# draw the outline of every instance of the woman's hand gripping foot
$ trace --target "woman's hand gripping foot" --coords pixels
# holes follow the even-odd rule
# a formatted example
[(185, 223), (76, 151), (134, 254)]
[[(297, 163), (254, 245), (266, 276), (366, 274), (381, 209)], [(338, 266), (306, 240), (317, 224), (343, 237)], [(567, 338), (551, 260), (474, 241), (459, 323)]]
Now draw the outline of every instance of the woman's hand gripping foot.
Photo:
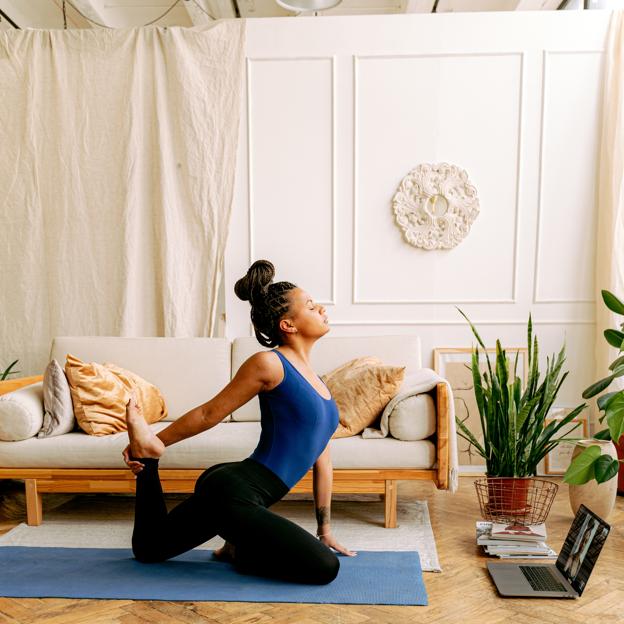
[(133, 389), (130, 394), (130, 398), (126, 406), (126, 419), (130, 444), (126, 447), (122, 453), (125, 462), (136, 476), (144, 467), (143, 463), (130, 458), (159, 458), (163, 453), (165, 449), (164, 444), (149, 427), (142, 414), (140, 405), (138, 405), (136, 398), (136, 393)]

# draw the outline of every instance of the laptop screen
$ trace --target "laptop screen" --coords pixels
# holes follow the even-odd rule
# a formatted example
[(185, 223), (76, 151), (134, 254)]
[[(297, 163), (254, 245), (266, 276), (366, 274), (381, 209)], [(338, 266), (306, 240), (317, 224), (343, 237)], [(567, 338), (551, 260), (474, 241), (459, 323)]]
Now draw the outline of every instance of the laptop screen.
[(556, 564), (558, 568), (579, 595), (581, 595), (611, 527), (582, 504), (575, 517), (559, 555)]

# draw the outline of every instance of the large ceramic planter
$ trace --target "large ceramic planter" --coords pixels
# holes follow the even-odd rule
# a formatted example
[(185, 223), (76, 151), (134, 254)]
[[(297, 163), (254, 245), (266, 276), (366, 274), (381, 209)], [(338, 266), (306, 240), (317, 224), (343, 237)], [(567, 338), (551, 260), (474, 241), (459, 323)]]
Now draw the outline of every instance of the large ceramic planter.
[[(569, 485), (570, 504), (575, 515), (581, 503), (603, 519), (607, 519), (613, 509), (617, 494), (618, 478), (614, 477), (607, 482), (599, 484), (594, 480), (582, 485)], [(600, 447), (602, 454), (606, 454), (613, 458), (617, 459), (617, 451), (612, 441), (608, 440), (601, 440), (592, 439), (578, 441), (573, 451), (572, 460), (588, 447), (595, 445)]]
[[(622, 496), (624, 496), (624, 463), (621, 463), (619, 468), (618, 477), (617, 493)], [(617, 454), (619, 459), (624, 459), (624, 435), (620, 439), (618, 444), (616, 444)]]

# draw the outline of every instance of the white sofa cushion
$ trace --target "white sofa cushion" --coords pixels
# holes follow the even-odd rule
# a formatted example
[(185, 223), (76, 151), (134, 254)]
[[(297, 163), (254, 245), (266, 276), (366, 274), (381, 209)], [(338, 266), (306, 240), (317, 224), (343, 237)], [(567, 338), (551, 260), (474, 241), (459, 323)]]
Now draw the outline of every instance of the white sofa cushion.
[(174, 421), (185, 413), (211, 399), (230, 382), (231, 342), (226, 338), (134, 337), (92, 337), (58, 337), (53, 340), (50, 359), (56, 359), (64, 366), (67, 353), (71, 353), (84, 361), (110, 362), (135, 373), (159, 388), (166, 402), (168, 410), (167, 421)]
[(424, 393), (417, 395), (412, 395), (396, 403), (388, 418), (388, 426), (390, 435), (397, 439), (407, 441), (426, 439), (435, 433), (437, 424), (435, 403), (431, 395)]
[(44, 414), (43, 405), (43, 380), (4, 395), (0, 396), (0, 440), (9, 441), (5, 443), (10, 446), (16, 443), (11, 441), (22, 441), (36, 435), (42, 427)]
[[(420, 337), (413, 335), (391, 335), (387, 336), (344, 337), (325, 336), (316, 342), (311, 352), (311, 364), (313, 369), (319, 376), (329, 372), (350, 360), (365, 356), (376, 356), (386, 365), (406, 366), (405, 376), (421, 368), (421, 352)], [(268, 350), (257, 342), (256, 337), (236, 337), (232, 344), (232, 361), (231, 370), (233, 377), (244, 361), (258, 351)], [(232, 419), (237, 422), (260, 421), (259, 400), (257, 396), (232, 413)]]
[[(126, 432), (99, 437), (90, 436), (82, 432), (75, 432), (52, 438), (32, 438), (18, 442), (0, 442), (0, 465), (5, 468), (126, 468), (121, 453), (129, 441)], [(219, 424), (205, 432), (177, 443), (167, 448), (160, 462), (160, 468), (202, 469), (221, 462), (242, 460), (250, 455), (256, 447), (260, 434), (260, 422), (228, 422)], [(366, 440), (359, 435), (330, 441), (333, 468), (409, 468), (428, 469), (433, 467), (435, 460), (435, 446), (428, 440), (406, 442), (390, 438)], [(160, 431), (169, 424), (161, 421), (150, 426), (155, 431)]]

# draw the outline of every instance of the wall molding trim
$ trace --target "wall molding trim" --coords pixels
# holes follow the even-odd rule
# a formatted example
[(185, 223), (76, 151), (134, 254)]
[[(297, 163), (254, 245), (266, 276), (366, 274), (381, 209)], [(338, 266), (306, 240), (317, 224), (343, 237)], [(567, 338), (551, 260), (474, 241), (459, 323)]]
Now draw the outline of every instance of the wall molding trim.
[(255, 257), (254, 236), (254, 220), (255, 216), (253, 198), (252, 124), (252, 120), (251, 73), (252, 63), (268, 61), (274, 62), (307, 61), (331, 61), (331, 67), (331, 255), (331, 284), (330, 288), (331, 297), (328, 301), (317, 297), (317, 302), (326, 305), (336, 305), (337, 297), (337, 231), (336, 190), (336, 55), (331, 55), (319, 56), (265, 57), (246, 57), (246, 80), (247, 90), (246, 108), (247, 130), (247, 184), (248, 194), (247, 198), (248, 206), (248, 239), (249, 243), (248, 254), (248, 266), (252, 263)]
[(595, 299), (589, 298), (540, 298), (539, 293), (540, 243), (542, 239), (544, 171), (545, 129), (545, 121), (547, 105), (546, 97), (548, 76), (548, 57), (556, 55), (604, 54), (604, 50), (553, 50), (543, 49), (542, 54), (541, 109), (540, 114), (539, 149), (537, 217), (535, 240), (535, 253), (533, 279), (533, 290), (532, 303), (595, 303)]
[[(424, 325), (428, 326), (449, 325), (467, 325), (466, 320), (460, 320), (456, 321), (452, 320), (427, 319), (419, 320), (393, 320), (389, 321), (379, 320), (369, 320), (335, 321), (330, 319), (330, 326), (385, 326), (407, 326)], [(540, 320), (532, 318), (532, 325), (595, 325), (595, 320), (589, 319), (550, 319)], [(474, 325), (521, 325), (526, 326), (528, 319), (517, 320), (471, 319)]]
[[(491, 304), (512, 304), (517, 303), (519, 272), (519, 210), (522, 169), (521, 155), (522, 151), (522, 135), (524, 122), (525, 82), (525, 51), (493, 52), (432, 53), (412, 54), (383, 54), (353, 55), (353, 177), (352, 238), (351, 305), (385, 304), (390, 305), (400, 305), (407, 304), (416, 305), (458, 303)], [(357, 238), (358, 222), (358, 188), (359, 180), (358, 157), (358, 65), (362, 60), (377, 59), (430, 58), (446, 58), (448, 57), (518, 57), (520, 61), (520, 70), (518, 96), (517, 143), (516, 162), (516, 177), (514, 206), (513, 259), (511, 293), (511, 298), (489, 299), (456, 299), (380, 300), (360, 299), (357, 294), (358, 274), (357, 268), (358, 256)]]

